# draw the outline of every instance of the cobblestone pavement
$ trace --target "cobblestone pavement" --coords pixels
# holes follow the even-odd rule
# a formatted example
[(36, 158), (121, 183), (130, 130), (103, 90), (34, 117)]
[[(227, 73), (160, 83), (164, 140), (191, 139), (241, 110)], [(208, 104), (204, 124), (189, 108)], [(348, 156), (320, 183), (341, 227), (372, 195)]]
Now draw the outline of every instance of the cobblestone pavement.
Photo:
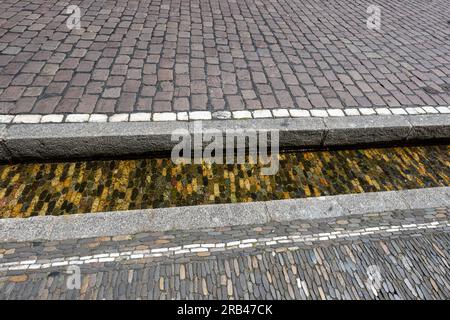
[[(448, 299), (450, 295), (449, 255), (450, 235), (450, 207), (423, 210), (390, 212), (326, 219), (226, 228), (186, 232), (146, 233), (133, 235), (58, 242), (4, 243), (0, 245), (0, 299), (6, 299), (113, 299), (247, 299), (251, 298), (270, 299)], [(68, 266), (78, 266), (81, 271), (80, 289), (67, 289), (67, 282), (70, 278)]]
[[(0, 4), (0, 114), (102, 113), (212, 111), (254, 110), (280, 108), (309, 109), (367, 107), (449, 106), (450, 102), (450, 34), (448, 0), (369, 0), (348, 1), (336, 0), (170, 0), (110, 1), (4, 0)], [(66, 8), (69, 4), (80, 5), (82, 30), (68, 29)], [(366, 25), (368, 5), (381, 6), (381, 31), (369, 30)]]
[(279, 155), (279, 171), (274, 176), (260, 175), (261, 166), (251, 163), (228, 165), (214, 164), (190, 165), (176, 165), (168, 158), (125, 160), (86, 161), (54, 163), (29, 163), (9, 165), (0, 165), (0, 218), (13, 218), (43, 215), (54, 215), (154, 208), (206, 204), (263, 201), (356, 193), (450, 186), (450, 148), (446, 145), (427, 146), (384, 148), (373, 148), (354, 150), (313, 151), (283, 153)]

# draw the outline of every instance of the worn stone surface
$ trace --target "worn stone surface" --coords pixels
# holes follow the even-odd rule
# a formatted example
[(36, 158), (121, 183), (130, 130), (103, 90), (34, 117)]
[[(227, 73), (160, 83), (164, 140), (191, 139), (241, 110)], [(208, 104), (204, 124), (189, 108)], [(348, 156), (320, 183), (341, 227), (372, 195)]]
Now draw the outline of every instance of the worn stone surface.
[(411, 129), (411, 124), (405, 118), (398, 116), (378, 116), (354, 117), (345, 117), (325, 118), (324, 120), (327, 132), (323, 145), (328, 146), (369, 143), (386, 142), (393, 142), (405, 140)]
[(253, 203), (229, 204), (199, 206), (191, 207), (181, 207), (154, 209), (148, 211), (151, 216), (150, 221), (152, 230), (159, 230), (163, 231), (176, 229), (180, 230), (196, 228), (202, 228), (207, 227), (209, 223), (211, 226), (224, 227), (232, 225), (245, 224), (263, 223), (269, 220), (266, 207), (263, 202), (257, 202)]
[(111, 156), (123, 154), (148, 154), (154, 152), (171, 150), (176, 143), (171, 141), (172, 130), (187, 128), (187, 123), (160, 123), (156, 122), (150, 123), (99, 123), (65, 124), (63, 126), (56, 124), (15, 125), (8, 128), (5, 138), (5, 144), (13, 159), (37, 159), (105, 156)]
[(338, 202), (335, 198), (331, 199), (327, 197), (313, 197), (315, 198), (301, 199), (295, 199), (275, 201), (267, 202), (266, 204), (268, 212), (271, 218), (276, 221), (282, 221), (298, 219), (322, 218), (340, 216), (344, 215), (348, 213)]

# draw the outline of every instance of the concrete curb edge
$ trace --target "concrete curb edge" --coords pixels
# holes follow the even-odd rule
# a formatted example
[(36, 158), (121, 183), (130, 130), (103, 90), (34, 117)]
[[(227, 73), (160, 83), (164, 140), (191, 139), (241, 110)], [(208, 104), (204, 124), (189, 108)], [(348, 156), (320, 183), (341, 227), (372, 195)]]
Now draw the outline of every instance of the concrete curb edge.
[(131, 234), (142, 232), (157, 232), (171, 230), (186, 230), (205, 229), (238, 225), (263, 224), (272, 221), (289, 221), (301, 219), (316, 219), (361, 214), (376, 213), (396, 210), (433, 208), (450, 206), (450, 187), (439, 187), (418, 189), (329, 196), (309, 198), (247, 203), (208, 205), (125, 211), (84, 214), (78, 214), (66, 216), (44, 216), (28, 218), (16, 218), (0, 219), (0, 242), (49, 241), (74, 239)]
[[(193, 122), (168, 121), (166, 122), (132, 122), (110, 123), (10, 124), (0, 124), (0, 161), (40, 160), (45, 160), (138, 155), (171, 151), (178, 141), (171, 141), (173, 131), (178, 129), (193, 134), (194, 127)], [(257, 119), (235, 120), (208, 120), (202, 122), (203, 130), (218, 129), (223, 133), (228, 129), (280, 130), (280, 148), (322, 147), (385, 143), (394, 143), (410, 141), (427, 141), (441, 139), (450, 139), (450, 114), (432, 114), (428, 115), (346, 116), (348, 117)]]

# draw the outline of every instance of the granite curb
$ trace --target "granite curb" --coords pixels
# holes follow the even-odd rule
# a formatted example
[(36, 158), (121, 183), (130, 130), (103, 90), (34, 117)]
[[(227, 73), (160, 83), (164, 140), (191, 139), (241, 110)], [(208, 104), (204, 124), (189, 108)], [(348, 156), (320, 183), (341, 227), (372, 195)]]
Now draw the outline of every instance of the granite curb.
[[(157, 153), (170, 152), (180, 140), (172, 139), (172, 133), (176, 130), (194, 135), (194, 122), (168, 121), (162, 122), (83, 123), (15, 124), (0, 124), (0, 161), (43, 160), (143, 155)], [(323, 147), (380, 144), (416, 141), (450, 140), (450, 114), (436, 114), (434, 115), (396, 115), (358, 116), (315, 118), (248, 119), (236, 120), (203, 120), (201, 132), (212, 129), (219, 130), (223, 135), (228, 130), (279, 130), (279, 145), (281, 149), (308, 147)]]
[(240, 225), (263, 224), (272, 221), (282, 222), (303, 219), (316, 219), (408, 209), (423, 209), (450, 206), (450, 187), (432, 188), (378, 192), (298, 199), (278, 200), (262, 202), (209, 205), (111, 212), (84, 214), (77, 214), (59, 217), (55, 216), (44, 216), (28, 218), (16, 218), (0, 219), (0, 242), (50, 241), (133, 234), (143, 232), (159, 232), (171, 230), (193, 230)]

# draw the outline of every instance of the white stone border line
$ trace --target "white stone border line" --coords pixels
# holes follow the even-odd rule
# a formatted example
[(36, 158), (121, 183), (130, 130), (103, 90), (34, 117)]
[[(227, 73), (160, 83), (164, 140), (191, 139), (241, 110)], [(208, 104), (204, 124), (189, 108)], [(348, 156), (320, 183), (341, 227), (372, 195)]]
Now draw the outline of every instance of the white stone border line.
[(164, 247), (150, 249), (146, 250), (120, 251), (83, 256), (75, 256), (41, 260), (33, 259), (3, 263), (0, 263), (0, 272), (4, 271), (33, 270), (73, 265), (83, 265), (97, 263), (117, 262), (162, 257), (172, 257), (185, 254), (211, 253), (236, 249), (244, 249), (258, 246), (269, 247), (280, 245), (284, 245), (289, 246), (289, 250), (294, 250), (298, 249), (298, 244), (307, 244), (338, 239), (350, 240), (356, 238), (369, 235), (375, 235), (383, 233), (395, 233), (405, 231), (412, 231), (426, 229), (431, 229), (446, 228), (450, 227), (450, 221), (441, 221), (443, 220), (417, 224), (413, 223), (398, 225), (383, 226), (363, 228), (351, 230), (327, 232), (304, 235), (300, 233), (295, 233), (288, 235), (276, 235), (272, 237), (251, 238), (243, 239), (234, 239), (230, 241), (217, 243), (191, 243), (180, 246)]
[(358, 108), (336, 109), (314, 109), (310, 110), (294, 109), (269, 109), (250, 111), (246, 110), (234, 111), (218, 111), (214, 112), (208, 111), (175, 112), (145, 113), (147, 112), (127, 113), (119, 113), (110, 115), (104, 114), (83, 114), (79, 113), (67, 114), (50, 114), (44, 115), (34, 114), (0, 115), (0, 124), (26, 124), (49, 123), (89, 123), (117, 122), (182, 121), (209, 120), (250, 119), (260, 119), (317, 117), (323, 118), (330, 117), (365, 116), (376, 115), (415, 115), (438, 114), (450, 114), (450, 106), (440, 106), (436, 107), (428, 106), (423, 107), (385, 108)]

